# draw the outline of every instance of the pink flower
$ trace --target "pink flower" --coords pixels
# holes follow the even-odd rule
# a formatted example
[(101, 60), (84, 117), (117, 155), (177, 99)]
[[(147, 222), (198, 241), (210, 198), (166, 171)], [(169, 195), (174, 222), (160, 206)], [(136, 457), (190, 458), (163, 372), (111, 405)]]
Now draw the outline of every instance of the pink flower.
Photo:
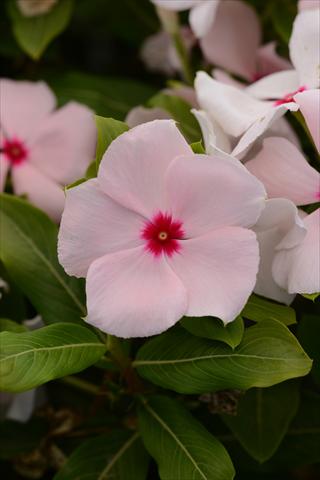
[(206, 35), (201, 38), (200, 45), (206, 59), (213, 65), (218, 66), (251, 82), (265, 75), (281, 70), (286, 70), (291, 68), (291, 64), (285, 59), (278, 56), (275, 50), (276, 45), (274, 41), (261, 47), (261, 40), (262, 34), (259, 19), (254, 9), (249, 5), (239, 0), (221, 1), (217, 9), (215, 19)]
[(104, 331), (123, 337), (147, 336), (159, 333), (172, 326), (184, 315), (198, 316), (209, 315), (217, 316), (225, 322), (231, 322), (242, 309), (254, 286), (258, 267), (259, 257), (255, 234), (248, 229), (256, 222), (264, 205), (265, 192), (263, 186), (240, 164), (235, 163), (234, 159), (216, 156), (194, 155), (172, 120), (158, 120), (136, 127), (120, 136), (112, 143), (103, 157), (97, 177), (67, 191), (66, 206), (62, 218), (58, 244), (59, 260), (69, 274), (87, 278), (86, 286), (88, 314), (87, 321)]
[(301, 11), (308, 9), (314, 10), (315, 9), (320, 9), (320, 0), (298, 0), (298, 10)]
[(59, 0), (17, 0), (18, 7), (23, 15), (27, 17), (31, 17), (45, 14), (49, 12), (57, 2)]
[(313, 89), (298, 94), (294, 96), (294, 101), (298, 104), (307, 124), (316, 147), (320, 153), (320, 89)]
[(13, 190), (18, 195), (27, 195), (30, 202), (47, 212), (54, 220), (59, 221), (63, 209), (65, 197), (62, 187), (83, 176), (90, 162), (94, 157), (96, 137), (96, 132), (93, 114), (88, 108), (72, 101), (58, 110), (54, 111), (56, 101), (52, 92), (44, 82), (15, 81), (2, 78), (0, 85), (1, 93), (0, 168), (1, 172), (0, 185), (3, 190), (8, 171), (11, 171)]

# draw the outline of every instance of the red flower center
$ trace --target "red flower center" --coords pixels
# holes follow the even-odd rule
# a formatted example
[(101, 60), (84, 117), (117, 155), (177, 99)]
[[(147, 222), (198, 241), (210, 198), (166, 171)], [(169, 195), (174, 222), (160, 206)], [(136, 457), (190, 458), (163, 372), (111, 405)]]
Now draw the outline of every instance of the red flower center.
[(160, 212), (155, 215), (151, 221), (147, 221), (141, 233), (141, 237), (146, 241), (146, 250), (153, 254), (156, 257), (164, 253), (170, 256), (177, 252), (181, 249), (181, 244), (180, 240), (184, 238), (184, 232), (182, 228), (182, 222), (178, 220), (174, 220), (170, 214)]
[(293, 97), (298, 93), (300, 93), (306, 90), (306, 88), (307, 87), (304, 86), (300, 87), (295, 91), (286, 95), (281, 99), (279, 99), (276, 101), (275, 102), (275, 106), (281, 105), (287, 103), (294, 102), (294, 98)]
[(2, 150), (7, 159), (11, 163), (12, 167), (20, 164), (27, 159), (28, 155), (28, 151), (23, 142), (18, 139), (14, 138), (15, 139), (10, 139), (6, 138), (3, 145)]

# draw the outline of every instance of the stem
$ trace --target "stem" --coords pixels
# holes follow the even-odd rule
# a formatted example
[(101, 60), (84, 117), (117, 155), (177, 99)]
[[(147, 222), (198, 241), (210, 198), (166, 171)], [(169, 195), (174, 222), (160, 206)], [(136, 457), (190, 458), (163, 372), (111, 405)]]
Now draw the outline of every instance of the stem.
[(157, 13), (161, 22), (164, 31), (170, 35), (171, 39), (181, 63), (183, 74), (184, 79), (188, 84), (193, 85), (194, 75), (190, 63), (189, 59), (189, 55), (182, 37), (181, 32), (179, 21), (179, 17), (177, 13), (172, 11), (169, 11), (159, 7), (156, 7)]
[(76, 388), (87, 393), (95, 395), (100, 395), (101, 393), (99, 387), (78, 377), (72, 376), (68, 376), (60, 379), (58, 380), (65, 384)]

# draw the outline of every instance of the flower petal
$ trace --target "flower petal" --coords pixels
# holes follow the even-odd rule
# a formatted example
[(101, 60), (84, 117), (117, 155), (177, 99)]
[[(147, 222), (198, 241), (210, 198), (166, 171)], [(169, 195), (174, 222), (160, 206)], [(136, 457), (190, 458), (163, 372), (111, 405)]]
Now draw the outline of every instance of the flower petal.
[(278, 251), (275, 256), (272, 270), (275, 281), (283, 288), (287, 289), (291, 293), (304, 293), (308, 294), (320, 292), (320, 208), (304, 218), (304, 224), (307, 229), (307, 233), (303, 241), (292, 249), (286, 245), (282, 245), (284, 249)]
[(176, 156), (192, 154), (192, 151), (172, 120), (155, 120), (155, 121), (140, 125), (121, 135), (113, 142), (105, 153), (99, 168), (98, 177), (100, 188), (122, 205), (139, 213), (149, 218), (165, 206), (164, 193), (164, 175), (170, 163)]
[(168, 10), (179, 11), (186, 10), (198, 4), (199, 0), (151, 0), (154, 4), (160, 7)]
[(52, 180), (47, 177), (29, 162), (24, 162), (24, 163), (12, 169), (12, 181), (15, 194), (20, 195), (27, 195), (28, 200), (37, 207), (43, 210), (56, 222), (60, 221), (61, 216), (64, 206), (65, 198), (63, 188)]
[(40, 126), (42, 122), (52, 111), (55, 107), (55, 98), (52, 92), (44, 82), (39, 82), (17, 81), (6, 79), (0, 79), (1, 99), (1, 129), (6, 137), (17, 137), (23, 141), (27, 140), (32, 133)]
[(71, 102), (49, 116), (45, 120), (29, 143), (30, 147), (30, 161), (40, 170), (46, 175), (55, 181), (64, 185), (70, 184), (79, 178), (83, 176), (88, 166), (95, 156), (96, 136), (96, 129), (93, 112), (86, 107), (75, 102)]
[(252, 80), (256, 72), (256, 56), (261, 38), (261, 32), (259, 20), (254, 10), (244, 2), (238, 1), (222, 1), (217, 11), (215, 21), (207, 34), (201, 40), (200, 45), (207, 60), (213, 64), (225, 69), (248, 80)]
[(150, 254), (146, 252), (144, 247), (135, 248), (107, 255), (95, 261), (89, 268), (86, 287), (88, 313), (87, 322), (110, 334), (125, 338), (132, 337), (144, 337), (161, 333), (176, 323), (185, 313), (187, 309), (187, 293), (181, 281), (168, 264), (165, 256), (156, 259)]
[(218, 123), (214, 120), (209, 118), (209, 115), (205, 111), (192, 109), (191, 111), (196, 118), (200, 126), (202, 134), (206, 152), (207, 154), (222, 153), (231, 153), (231, 146), (229, 138), (224, 132)]
[(272, 106), (272, 102), (261, 101), (254, 98), (245, 92), (230, 85), (224, 84), (217, 81), (204, 72), (198, 72), (195, 81), (195, 87), (199, 103), (202, 109), (207, 111), (220, 125), (226, 133), (237, 137), (244, 133), (253, 123), (263, 117), (269, 111)]
[(200, 38), (207, 34), (211, 26), (215, 20), (217, 9), (219, 5), (221, 0), (211, 0), (210, 2), (204, 1), (205, 2), (200, 2), (191, 9), (189, 16), (189, 22), (192, 29), (196, 37)]
[(145, 221), (144, 218), (120, 205), (103, 192), (101, 190), (96, 179), (92, 179), (66, 191), (66, 202), (61, 222), (58, 243), (58, 252), (59, 260), (68, 274), (80, 277), (85, 277), (90, 264), (95, 260), (107, 254), (134, 247), (142, 244), (140, 233)]
[(189, 303), (186, 315), (191, 316), (198, 316), (209, 315), (218, 317), (226, 323), (232, 321), (241, 311), (254, 287), (258, 268), (259, 258), (258, 245), (255, 234), (251, 231), (237, 227), (227, 227), (210, 232), (206, 235), (192, 239), (183, 241), (181, 250), (178, 255), (173, 255), (168, 261), (181, 280), (187, 290)]
[(170, 115), (164, 110), (160, 108), (146, 108), (142, 106), (138, 106), (131, 109), (128, 113), (126, 117), (125, 122), (131, 128), (144, 123), (158, 119), (169, 119)]
[(212, 156), (202, 155), (195, 155), (191, 157), (179, 157), (171, 164), (167, 172), (166, 183), (168, 199), (168, 203), (174, 218), (181, 220), (187, 238), (201, 235), (216, 228), (233, 225), (246, 227), (253, 225), (257, 220), (264, 206), (265, 191), (262, 184), (246, 170), (240, 162), (226, 154), (222, 157), (217, 154)]
[(298, 211), (293, 203), (289, 200), (282, 198), (268, 200), (264, 209), (257, 223), (253, 228), (257, 235), (260, 251), (260, 262), (256, 285), (254, 291), (258, 294), (289, 305), (293, 300), (294, 296), (289, 294), (275, 282), (272, 272), (272, 265), (274, 257), (276, 253), (276, 248), (283, 239), (290, 236), (292, 244), (299, 244), (303, 239), (306, 233), (304, 226), (298, 215)]
[(270, 198), (281, 197), (288, 198), (297, 205), (304, 205), (316, 202), (320, 200), (320, 174), (313, 168), (308, 163), (300, 151), (286, 139), (278, 137), (271, 137), (264, 140), (262, 149), (255, 158), (246, 163), (248, 170), (260, 180), (264, 185)]
[(310, 10), (306, 9), (299, 13), (296, 17), (293, 26), (292, 34), (290, 39), (289, 46), (291, 60), (299, 75), (300, 86), (304, 86), (308, 88), (319, 88), (320, 84), (320, 71), (319, 67), (320, 51), (320, 10)]
[(319, 113), (320, 109), (320, 89), (314, 89), (305, 91), (294, 96), (294, 99), (300, 107), (300, 109), (305, 119), (317, 149), (320, 153), (320, 117)]
[(268, 129), (269, 129), (289, 110), (298, 110), (298, 104), (292, 102), (270, 108), (268, 112), (262, 117), (255, 122), (244, 134), (240, 139), (238, 143), (232, 152), (232, 155), (240, 159), (242, 159), (258, 139), (262, 137)]
[(292, 92), (295, 92), (299, 87), (299, 79), (296, 70), (287, 70), (274, 73), (262, 78), (256, 82), (252, 84), (246, 88), (246, 92), (255, 97), (259, 99), (279, 99)]
[(257, 53), (258, 71), (260, 75), (264, 76), (279, 71), (292, 69), (291, 63), (286, 59), (278, 55), (276, 51), (276, 42), (269, 42), (259, 48)]
[(298, 0), (298, 10), (299, 12), (306, 9), (319, 9), (320, 7), (320, 0)]

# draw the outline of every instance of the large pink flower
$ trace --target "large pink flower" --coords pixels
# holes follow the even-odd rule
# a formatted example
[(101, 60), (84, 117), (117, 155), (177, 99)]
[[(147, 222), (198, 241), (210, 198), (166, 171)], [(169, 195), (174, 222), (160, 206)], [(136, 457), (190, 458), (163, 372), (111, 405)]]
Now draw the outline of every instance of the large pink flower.
[(87, 278), (87, 291), (88, 322), (109, 333), (124, 337), (153, 335), (164, 331), (175, 323), (184, 315), (198, 316), (209, 315), (217, 316), (225, 322), (232, 321), (242, 309), (255, 284), (259, 258), (256, 236), (249, 228), (256, 222), (264, 206), (265, 191), (261, 183), (231, 157), (194, 155), (172, 120), (157, 120), (136, 127), (120, 136), (109, 147), (102, 160), (97, 179), (90, 180), (68, 191), (60, 231), (58, 248), (60, 262), (69, 274)]
[(54, 111), (56, 102), (53, 93), (44, 82), (15, 81), (1, 78), (0, 85), (1, 92), (0, 167), (0, 187), (3, 189), (8, 171), (11, 171), (12, 183), (14, 192), (19, 195), (25, 194), (31, 202), (48, 213), (54, 220), (59, 221), (63, 209), (65, 197), (63, 187), (82, 176), (94, 156), (96, 139), (96, 132), (93, 112), (86, 107), (74, 102), (69, 103), (58, 110)]
[(294, 101), (298, 104), (303, 115), (305, 119), (313, 140), (318, 152), (320, 152), (320, 89), (313, 89), (305, 91), (294, 96)]

